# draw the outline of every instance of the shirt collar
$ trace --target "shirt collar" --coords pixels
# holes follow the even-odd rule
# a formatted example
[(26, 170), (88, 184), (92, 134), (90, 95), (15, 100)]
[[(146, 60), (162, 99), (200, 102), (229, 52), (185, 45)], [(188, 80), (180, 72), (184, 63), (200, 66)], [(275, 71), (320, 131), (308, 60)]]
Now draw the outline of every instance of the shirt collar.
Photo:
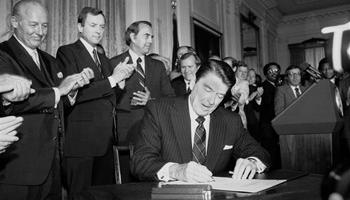
[(194, 79), (189, 81), (185, 79), (184, 80), (186, 87), (186, 89), (189, 84), (191, 90), (192, 90), (196, 81), (196, 78), (194, 78)]
[(296, 86), (290, 85), (290, 87), (294, 90), (296, 88), (298, 88), (300, 90), (299, 84), (298, 86)]
[(142, 59), (142, 63), (143, 63), (145, 58), (144, 57), (146, 56), (139, 56), (131, 49), (129, 49), (129, 53), (134, 64), (135, 63), (136, 63), (138, 58), (141, 58)]
[[(191, 120), (195, 120), (197, 119), (199, 115), (196, 113), (195, 112), (190, 101), (190, 94), (188, 97), (188, 103), (190, 118)], [(207, 116), (202, 116), (204, 117), (206, 122), (209, 122), (210, 120), (210, 115), (205, 115)]]
[(38, 51), (36, 50), (38, 49), (33, 49), (28, 47), (20, 40), (18, 38), (15, 33), (14, 35), (15, 39), (21, 44), (21, 47), (22, 45), (24, 49), (32, 56), (33, 56), (33, 53)]
[(97, 48), (95, 47), (94, 47), (85, 40), (84, 38), (80, 37), (79, 39), (83, 44), (87, 50), (88, 50), (89, 54), (93, 56), (93, 50)]

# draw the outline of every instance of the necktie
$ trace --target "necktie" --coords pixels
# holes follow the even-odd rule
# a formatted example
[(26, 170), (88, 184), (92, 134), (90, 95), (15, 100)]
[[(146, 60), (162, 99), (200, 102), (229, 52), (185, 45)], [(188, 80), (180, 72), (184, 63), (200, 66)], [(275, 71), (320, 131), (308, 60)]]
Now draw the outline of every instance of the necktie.
[(300, 91), (298, 87), (293, 88), (295, 89), (296, 96), (298, 99), (301, 95)]
[(97, 50), (95, 49), (94, 48), (93, 53), (94, 61), (97, 67), (97, 68), (102, 75), (103, 77), (101, 66), (101, 64), (98, 58)]
[(32, 52), (32, 56), (31, 54), (32, 58), (36, 64), (40, 71), (40, 64), (39, 57), (37, 51), (33, 50)]
[(187, 84), (187, 86), (186, 93), (190, 93), (191, 92), (190, 83), (189, 81)]
[(192, 149), (192, 156), (193, 156), (192, 160), (197, 162), (197, 163), (201, 164), (205, 163), (206, 159), (206, 148), (205, 144), (206, 138), (206, 133), (205, 129), (203, 125), (205, 118), (201, 116), (199, 116), (196, 120), (198, 123), (198, 125), (195, 132), (193, 148)]
[(145, 84), (145, 75), (144, 70), (143, 70), (141, 65), (142, 59), (139, 57), (136, 62), (137, 64), (136, 68), (137, 76), (139, 83), (144, 90)]

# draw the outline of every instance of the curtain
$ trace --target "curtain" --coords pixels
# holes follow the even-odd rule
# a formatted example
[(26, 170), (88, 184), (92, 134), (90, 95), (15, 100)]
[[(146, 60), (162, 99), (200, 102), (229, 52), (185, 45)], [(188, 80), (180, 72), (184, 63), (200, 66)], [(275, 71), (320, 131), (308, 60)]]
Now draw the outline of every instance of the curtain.
[(317, 69), (318, 68), (318, 64), (321, 59), (325, 57), (325, 52), (324, 47), (317, 47), (313, 48), (306, 48), (305, 51), (305, 61), (313, 67)]
[[(86, 6), (96, 7), (102, 10), (106, 17), (106, 26), (104, 38), (101, 43), (105, 49), (107, 56), (111, 57), (121, 53), (127, 48), (124, 41), (125, 23), (125, 0), (73, 0), (75, 1), (67, 0), (39, 0), (48, 8), (49, 18), (49, 27), (46, 40), (40, 48), (54, 56), (59, 46), (75, 42), (78, 38), (77, 21), (78, 15), (81, 9)], [(0, 42), (7, 40), (12, 35), (8, 22), (12, 7), (18, 0), (0, 0)]]

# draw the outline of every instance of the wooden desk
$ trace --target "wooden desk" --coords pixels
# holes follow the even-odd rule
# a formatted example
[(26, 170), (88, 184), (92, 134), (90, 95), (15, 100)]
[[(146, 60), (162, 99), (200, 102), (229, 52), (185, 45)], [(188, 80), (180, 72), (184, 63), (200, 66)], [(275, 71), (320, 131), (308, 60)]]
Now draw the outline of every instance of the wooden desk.
[[(303, 199), (314, 200), (320, 200), (321, 198), (320, 191), (322, 176), (315, 174), (310, 174), (298, 178), (294, 177), (289, 181), (263, 192), (255, 193), (243, 193), (219, 191), (213, 191), (211, 200), (223, 200), (240, 198), (246, 200), (264, 199), (293, 200)], [(158, 184), (154, 182), (140, 182), (136, 183), (130, 183), (117, 185), (99, 186), (91, 187), (80, 196), (73, 199), (76, 200), (90, 200), (94, 199), (99, 200), (115, 199), (126, 200), (147, 200), (151, 199), (151, 189)], [(278, 178), (285, 178), (286, 173), (290, 175), (292, 171), (278, 170), (271, 173), (260, 175), (260, 179), (269, 178), (267, 179)]]

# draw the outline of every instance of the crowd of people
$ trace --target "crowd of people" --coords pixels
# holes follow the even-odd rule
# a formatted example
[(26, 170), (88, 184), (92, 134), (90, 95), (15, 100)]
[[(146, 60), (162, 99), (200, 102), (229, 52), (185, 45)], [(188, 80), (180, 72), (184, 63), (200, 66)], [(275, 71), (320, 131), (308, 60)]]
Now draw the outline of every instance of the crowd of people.
[[(301, 95), (309, 85), (302, 85), (303, 70), (298, 66), (289, 66), (285, 72), (285, 81), (280, 74), (281, 68), (277, 63), (268, 63), (263, 67), (264, 81), (256, 71), (242, 62), (230, 57), (221, 58), (214, 55), (207, 59), (199, 57), (194, 48), (189, 46), (178, 47), (176, 64), (171, 68), (169, 60), (157, 54), (149, 54), (153, 41), (152, 24), (147, 21), (135, 21), (125, 31), (125, 40), (129, 48), (126, 52), (109, 59), (105, 54), (100, 43), (107, 27), (105, 14), (97, 8), (85, 7), (80, 11), (77, 21), (79, 37), (74, 43), (60, 46), (55, 58), (38, 48), (43, 43), (49, 27), (47, 10), (39, 1), (23, 0), (15, 4), (12, 11), (11, 22), (14, 32), (13, 36), (8, 40), (0, 43), (0, 91), (1, 95), (0, 112), (0, 199), (61, 199), (62, 185), (68, 192), (69, 197), (73, 199), (91, 185), (114, 184), (113, 145), (133, 145), (133, 155), (131, 161), (130, 172), (139, 180), (152, 180), (163, 181), (176, 180), (200, 182), (212, 181), (212, 175), (218, 175), (233, 170), (232, 178), (247, 179), (270, 168), (280, 168), (280, 161), (278, 137), (271, 124), (271, 120)], [(319, 68), (321, 75), (338, 85), (347, 109), (349, 103), (349, 82), (347, 76), (339, 81), (329, 62), (322, 60)], [(308, 84), (316, 80), (309, 79)]]

